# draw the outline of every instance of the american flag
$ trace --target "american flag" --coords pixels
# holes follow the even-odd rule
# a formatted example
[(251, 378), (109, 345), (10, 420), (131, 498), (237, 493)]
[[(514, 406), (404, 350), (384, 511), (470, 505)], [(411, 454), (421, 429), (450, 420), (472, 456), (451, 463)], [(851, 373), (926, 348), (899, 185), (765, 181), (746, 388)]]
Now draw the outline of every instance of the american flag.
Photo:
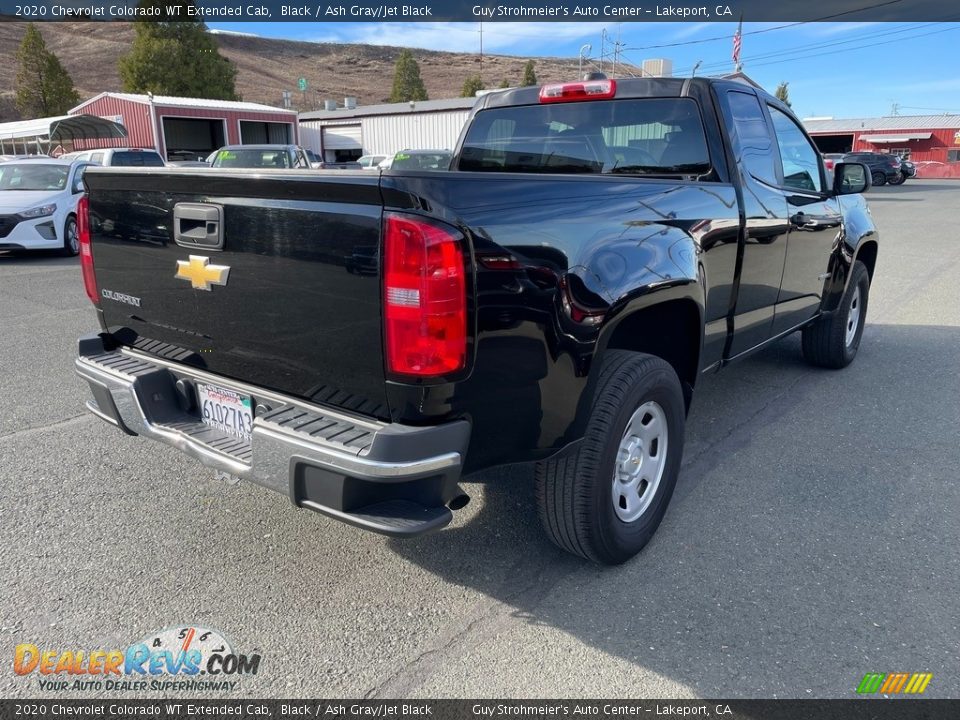
[(740, 21), (736, 32), (733, 38), (733, 45), (732, 58), (735, 65), (739, 67), (742, 42), (742, 13), (741, 15)]

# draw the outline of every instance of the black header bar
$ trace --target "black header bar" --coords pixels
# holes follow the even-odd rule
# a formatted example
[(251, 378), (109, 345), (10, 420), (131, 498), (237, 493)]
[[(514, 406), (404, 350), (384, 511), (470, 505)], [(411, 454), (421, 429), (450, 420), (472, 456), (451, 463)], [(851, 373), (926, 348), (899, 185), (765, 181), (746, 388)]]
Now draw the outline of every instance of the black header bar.
[(190, 2), (146, 0), (0, 0), (0, 20), (43, 22), (90, 20), (109, 21), (200, 19), (209, 22), (413, 22), (436, 21), (488, 22), (547, 21), (622, 22), (739, 22), (807, 22), (843, 21), (902, 22), (934, 22), (960, 19), (956, 4), (939, 0), (837, 0), (821, 3), (804, 0), (738, 0), (734, 2), (711, 0), (612, 0), (569, 2), (562, 0), (352, 0), (302, 0), (197, 0)]

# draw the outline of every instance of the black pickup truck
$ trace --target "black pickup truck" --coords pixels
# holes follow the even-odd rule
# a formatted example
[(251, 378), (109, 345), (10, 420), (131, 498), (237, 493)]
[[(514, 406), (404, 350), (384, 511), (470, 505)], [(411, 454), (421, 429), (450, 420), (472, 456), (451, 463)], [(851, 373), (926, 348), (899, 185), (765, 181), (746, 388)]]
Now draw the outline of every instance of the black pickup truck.
[(287, 495), (293, 504), (386, 535), (407, 536), (442, 528), (468, 500), (457, 484), (463, 474), (507, 463), (536, 461), (536, 496), (545, 531), (559, 547), (602, 563), (621, 563), (642, 549), (661, 521), (677, 480), (683, 450), (685, 418), (697, 380), (789, 333), (803, 331), (803, 355), (815, 365), (840, 369), (858, 352), (877, 253), (877, 233), (861, 194), (871, 182), (863, 165), (839, 162), (829, 175), (816, 148), (786, 105), (741, 79), (591, 79), (501, 92), (480, 97), (458, 143), (449, 171), (323, 172), (95, 168), (84, 176), (89, 191), (79, 210), (83, 279), (101, 327), (80, 340), (76, 370), (91, 386), (90, 411), (122, 430), (164, 442), (227, 475), (247, 479)]

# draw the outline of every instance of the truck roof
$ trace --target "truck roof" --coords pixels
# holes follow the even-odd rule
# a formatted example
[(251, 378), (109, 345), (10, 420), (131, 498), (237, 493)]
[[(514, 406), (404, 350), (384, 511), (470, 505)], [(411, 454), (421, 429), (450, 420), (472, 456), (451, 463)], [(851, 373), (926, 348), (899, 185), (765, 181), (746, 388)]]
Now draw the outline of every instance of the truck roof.
[[(780, 103), (776, 98), (742, 75), (721, 77), (665, 78), (616, 78), (616, 99), (631, 99), (651, 97), (679, 97), (689, 94), (691, 87), (698, 86), (704, 90), (713, 85), (733, 86), (756, 93), (765, 99)], [(530, 86), (488, 93), (478, 98), (474, 111), (503, 107), (539, 104), (541, 86)], [(575, 83), (582, 81), (572, 79), (568, 82)]]

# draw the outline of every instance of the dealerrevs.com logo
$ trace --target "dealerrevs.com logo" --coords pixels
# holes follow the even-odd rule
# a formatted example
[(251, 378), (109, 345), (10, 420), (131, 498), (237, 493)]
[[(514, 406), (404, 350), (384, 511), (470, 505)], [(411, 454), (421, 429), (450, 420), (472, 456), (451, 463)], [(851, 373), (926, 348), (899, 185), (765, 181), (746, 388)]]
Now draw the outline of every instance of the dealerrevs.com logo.
[(233, 691), (239, 688), (241, 676), (257, 675), (262, 655), (237, 653), (223, 634), (216, 630), (185, 624), (152, 633), (125, 648), (111, 649), (61, 649), (45, 648), (33, 643), (21, 643), (15, 647), (13, 669), (18, 676), (36, 676), (40, 690), (173, 691), (179, 690), (200, 691)]

